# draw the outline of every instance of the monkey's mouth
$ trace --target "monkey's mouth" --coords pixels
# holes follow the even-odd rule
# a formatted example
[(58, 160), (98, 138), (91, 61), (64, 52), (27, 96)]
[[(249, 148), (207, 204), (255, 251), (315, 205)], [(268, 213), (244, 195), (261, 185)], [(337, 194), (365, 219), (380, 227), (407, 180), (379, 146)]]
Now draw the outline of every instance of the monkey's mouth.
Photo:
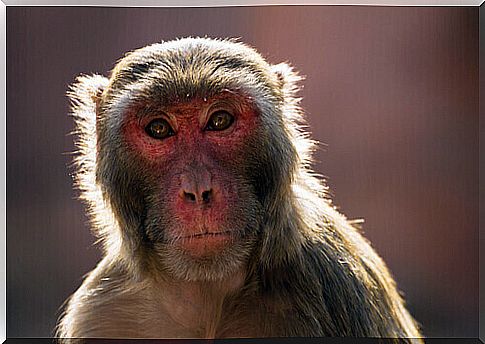
[(229, 246), (235, 240), (234, 231), (228, 230), (227, 231), (211, 232), (206, 231), (201, 233), (196, 233), (188, 235), (181, 237), (178, 243), (182, 249), (194, 256), (204, 256), (208, 254), (219, 252)]
[(182, 239), (200, 239), (216, 237), (232, 236), (233, 235), (233, 231), (232, 230), (228, 230), (226, 231), (215, 232), (211, 232), (205, 231), (207, 232), (198, 233), (187, 235), (182, 237)]

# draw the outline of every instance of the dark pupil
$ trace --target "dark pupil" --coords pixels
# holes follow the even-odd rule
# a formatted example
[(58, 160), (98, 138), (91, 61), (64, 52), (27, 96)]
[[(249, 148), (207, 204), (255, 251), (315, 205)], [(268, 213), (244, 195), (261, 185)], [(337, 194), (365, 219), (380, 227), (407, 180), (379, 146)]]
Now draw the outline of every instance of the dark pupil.
[(219, 111), (212, 115), (211, 120), (211, 127), (216, 130), (221, 130), (225, 129), (230, 126), (230, 125), (232, 121), (232, 116), (226, 112), (224, 111)]
[(166, 121), (162, 120), (156, 120), (152, 122), (151, 122), (147, 128), (147, 131), (149, 135), (155, 138), (163, 138), (167, 137), (170, 133), (170, 128)]

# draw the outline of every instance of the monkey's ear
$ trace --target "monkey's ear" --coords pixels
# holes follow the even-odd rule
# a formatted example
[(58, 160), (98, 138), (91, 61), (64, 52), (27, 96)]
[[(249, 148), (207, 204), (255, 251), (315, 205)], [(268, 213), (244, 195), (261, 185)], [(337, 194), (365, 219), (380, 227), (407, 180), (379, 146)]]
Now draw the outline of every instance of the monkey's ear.
[(281, 64), (272, 65), (271, 69), (276, 78), (279, 87), (285, 99), (294, 98), (297, 92), (300, 89), (299, 82), (304, 79), (287, 63), (279, 63)]
[(71, 86), (67, 94), (72, 103), (72, 112), (75, 117), (85, 117), (92, 115), (97, 115), (103, 92), (107, 86), (109, 81), (106, 77), (99, 75), (82, 75), (76, 78), (76, 82)]

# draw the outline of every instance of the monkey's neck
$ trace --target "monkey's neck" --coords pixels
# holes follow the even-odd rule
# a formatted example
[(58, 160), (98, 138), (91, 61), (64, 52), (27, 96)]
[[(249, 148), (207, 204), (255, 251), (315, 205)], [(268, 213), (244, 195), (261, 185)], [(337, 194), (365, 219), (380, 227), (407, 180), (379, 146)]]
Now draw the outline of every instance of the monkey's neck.
[(154, 295), (158, 300), (163, 310), (176, 324), (196, 333), (201, 337), (206, 338), (214, 338), (222, 315), (224, 301), (229, 297), (236, 294), (243, 287), (245, 279), (245, 271), (241, 270), (225, 279), (216, 281), (187, 281), (170, 278), (165, 278), (154, 286)]

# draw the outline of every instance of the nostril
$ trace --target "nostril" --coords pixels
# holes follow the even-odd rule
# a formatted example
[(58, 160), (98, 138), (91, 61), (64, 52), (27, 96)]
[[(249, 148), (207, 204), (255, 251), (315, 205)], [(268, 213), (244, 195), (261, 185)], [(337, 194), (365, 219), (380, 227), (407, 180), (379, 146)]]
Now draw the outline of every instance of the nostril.
[(209, 191), (204, 191), (202, 194), (202, 201), (206, 203), (210, 201), (211, 198), (212, 190), (207, 190)]
[(196, 200), (196, 198), (194, 194), (189, 192), (185, 192), (184, 190), (184, 197), (186, 201), (195, 202)]

